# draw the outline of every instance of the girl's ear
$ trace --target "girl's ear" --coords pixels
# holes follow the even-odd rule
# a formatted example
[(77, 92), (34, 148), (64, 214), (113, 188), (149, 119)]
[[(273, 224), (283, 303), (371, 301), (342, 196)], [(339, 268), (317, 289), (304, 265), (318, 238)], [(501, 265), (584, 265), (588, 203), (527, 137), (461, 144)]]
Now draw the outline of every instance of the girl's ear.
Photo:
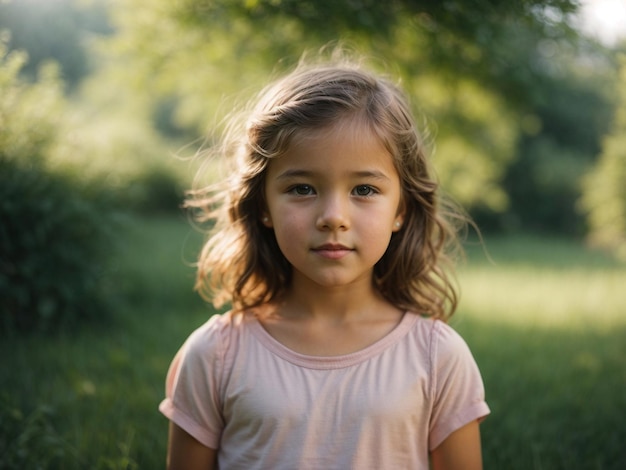
[(268, 214), (263, 214), (261, 221), (265, 227), (270, 228), (274, 227), (273, 226), (271, 219)]
[(392, 231), (396, 232), (400, 230), (404, 222), (405, 214), (405, 206), (403, 202), (401, 202), (397, 212), (397, 214), (394, 220)]
[(404, 218), (403, 214), (399, 215), (395, 218), (392, 230), (394, 232), (396, 232), (400, 230), (403, 224)]

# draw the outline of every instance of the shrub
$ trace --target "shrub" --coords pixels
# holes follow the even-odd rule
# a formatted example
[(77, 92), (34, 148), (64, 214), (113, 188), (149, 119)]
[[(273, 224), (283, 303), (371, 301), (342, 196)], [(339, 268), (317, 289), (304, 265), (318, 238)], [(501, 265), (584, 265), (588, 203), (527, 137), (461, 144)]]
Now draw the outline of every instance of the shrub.
[(580, 185), (584, 174), (592, 166), (592, 155), (564, 146), (549, 136), (543, 135), (525, 139), (521, 146), (519, 158), (508, 170), (505, 180), (511, 200), (510, 216), (517, 218), (517, 224), (510, 227), (514, 229), (521, 227), (542, 232), (566, 233), (572, 235), (582, 235), (584, 231), (584, 219), (576, 209), (576, 201), (580, 196)]
[(114, 247), (115, 221), (111, 211), (96, 201), (82, 198), (79, 185), (62, 176), (46, 172), (35, 164), (21, 164), (0, 154), (0, 297), (2, 301), (2, 318), (0, 322), (0, 333), (5, 334), (16, 331), (35, 331), (48, 332), (73, 326), (85, 320), (94, 320), (106, 316), (112, 301), (107, 289), (107, 261)]
[(588, 239), (592, 245), (602, 247), (610, 250), (621, 259), (626, 260), (626, 105), (626, 55), (621, 56), (620, 85), (615, 97), (617, 103), (611, 131), (604, 137), (602, 144), (602, 151), (594, 168), (585, 178), (581, 207), (585, 211), (590, 228)]
[(180, 212), (183, 200), (183, 190), (173, 174), (166, 169), (156, 166), (145, 169), (139, 174), (125, 182), (123, 186), (118, 188), (113, 195), (116, 206), (140, 214), (172, 214)]
[(41, 69), (36, 83), (22, 81), (19, 75), (28, 57), (22, 52), (7, 53), (6, 39), (0, 34), (0, 336), (16, 331), (52, 331), (75, 325), (84, 320), (104, 317), (110, 308), (111, 297), (107, 291), (107, 260), (113, 246), (113, 213), (99, 195), (103, 193), (78, 183), (78, 179), (52, 172), (46, 164), (46, 157), (57, 136), (67, 105), (62, 93), (62, 83), (58, 76), (58, 67), (51, 63)]
[(190, 170), (183, 160), (171, 156), (168, 144), (147, 124), (141, 113), (133, 114), (139, 106), (126, 109), (127, 103), (119, 104), (120, 108), (103, 111), (98, 109), (98, 99), (86, 94), (80, 104), (74, 104), (61, 123), (55, 141), (45, 159), (49, 168), (73, 177), (96, 189), (105, 187), (114, 198), (116, 204), (124, 209), (142, 213), (173, 213), (179, 210), (183, 197), (183, 181), (187, 181)]

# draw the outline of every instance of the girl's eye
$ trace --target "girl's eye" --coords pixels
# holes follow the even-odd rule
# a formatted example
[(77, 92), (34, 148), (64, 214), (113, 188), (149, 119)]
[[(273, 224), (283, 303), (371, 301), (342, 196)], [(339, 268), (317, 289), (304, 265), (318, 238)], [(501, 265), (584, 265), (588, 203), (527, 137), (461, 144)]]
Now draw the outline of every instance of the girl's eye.
[(314, 194), (314, 191), (312, 186), (304, 184), (299, 184), (301, 185), (296, 185), (290, 188), (288, 192), (301, 196), (305, 196), (309, 195)]
[(358, 196), (371, 196), (376, 193), (375, 189), (368, 185), (359, 185), (354, 189), (354, 193)]

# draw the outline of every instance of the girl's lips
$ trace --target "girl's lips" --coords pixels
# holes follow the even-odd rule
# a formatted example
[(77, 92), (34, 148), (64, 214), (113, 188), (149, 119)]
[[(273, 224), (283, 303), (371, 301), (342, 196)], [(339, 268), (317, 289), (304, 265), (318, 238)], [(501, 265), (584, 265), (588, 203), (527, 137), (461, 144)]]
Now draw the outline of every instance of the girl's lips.
[(353, 250), (345, 246), (337, 244), (325, 244), (312, 249), (315, 253), (325, 258), (330, 259), (339, 259), (345, 256)]

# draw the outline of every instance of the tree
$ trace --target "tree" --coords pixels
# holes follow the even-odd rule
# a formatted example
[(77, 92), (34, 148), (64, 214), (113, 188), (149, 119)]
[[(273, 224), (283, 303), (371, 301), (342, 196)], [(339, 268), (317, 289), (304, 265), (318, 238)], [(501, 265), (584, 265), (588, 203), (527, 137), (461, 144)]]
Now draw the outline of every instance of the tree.
[(537, 82), (522, 118), (522, 130), (518, 141), (516, 158), (506, 170), (503, 182), (511, 201), (507, 217), (508, 221), (514, 221), (513, 228), (522, 227), (533, 230), (556, 232), (580, 236), (585, 234), (585, 219), (577, 206), (584, 176), (593, 166), (600, 149), (600, 138), (608, 131), (614, 102), (610, 93), (614, 86), (614, 66), (611, 59), (600, 54), (582, 54), (569, 44), (551, 44), (545, 59), (553, 62), (546, 65), (552, 69), (550, 75)]
[[(580, 195), (581, 176), (592, 166), (599, 151), (599, 136), (606, 133), (612, 103), (604, 94), (608, 67), (575, 32), (569, 25), (577, 6), (576, 0), (527, 0), (516, 2), (501, 0), (441, 1), (393, 0), (385, 3), (372, 0), (321, 0), (307, 3), (297, 0), (111, 0), (111, 17), (116, 33), (103, 41), (90, 41), (89, 56), (99, 58), (101, 64), (77, 93), (82, 101), (114, 89), (103, 108), (126, 134), (108, 141), (157, 142), (153, 127), (169, 139), (193, 139), (210, 128), (220, 128), (214, 117), (222, 117), (276, 74), (294, 65), (304, 50), (317, 51), (324, 44), (342, 42), (375, 58), (371, 65), (400, 77), (435, 144), (434, 161), (443, 185), (485, 225), (582, 233), (585, 221), (574, 205)], [(80, 120), (79, 126), (98, 134), (98, 120)], [(79, 155), (84, 152), (62, 150), (63, 155)], [(59, 5), (75, 5), (71, 0), (59, 0)], [(143, 159), (134, 159), (136, 166), (143, 165)], [(103, 1), (94, 1), (91, 11)], [(79, 25), (80, 31), (94, 27)], [(149, 149), (143, 142), (137, 148)]]
[(29, 78), (34, 79), (41, 65), (47, 61), (53, 60), (58, 63), (64, 80), (70, 87), (74, 87), (88, 72), (88, 63), (86, 51), (84, 47), (84, 38), (78, 25), (80, 20), (80, 12), (75, 8), (73, 0), (56, 0), (52, 2), (33, 0), (7, 0), (0, 2), (0, 31), (5, 30), (10, 31), (8, 46), (10, 50), (18, 50), (27, 51), (29, 59), (20, 72)]
[(46, 167), (46, 155), (57, 137), (66, 104), (57, 67), (49, 64), (38, 73), (38, 83), (27, 83), (20, 79), (20, 72), (26, 60), (26, 54), (17, 52), (7, 53), (7, 46), (0, 41), (0, 299), (0, 335), (20, 331), (56, 331), (83, 321), (105, 318), (111, 311), (114, 296), (107, 289), (108, 264), (116, 225), (105, 205), (84, 198), (85, 193), (79, 183)]
[(19, 79), (19, 74), (29, 59), (26, 53), (19, 51), (8, 52), (6, 44), (0, 38), (0, 148), (2, 159), (18, 161), (22, 164), (31, 163), (49, 148), (55, 135), (64, 104), (64, 100), (58, 73), (58, 67), (53, 64), (49, 64), (41, 69), (38, 74), (39, 82), (34, 84), (26, 84)]
[(619, 81), (620, 87), (617, 91), (616, 102), (616, 110), (611, 129), (602, 141), (602, 151), (596, 166), (585, 180), (583, 196), (581, 202), (587, 215), (590, 228), (589, 241), (594, 245), (611, 249), (621, 258), (626, 260), (626, 54), (622, 54), (621, 59), (621, 67), (619, 75)]
[[(271, 75), (292, 66), (305, 50), (315, 50), (331, 41), (344, 41), (361, 51), (387, 59), (413, 97), (416, 110), (428, 118), (437, 135), (436, 165), (443, 183), (458, 200), (469, 207), (484, 207), (491, 211), (504, 211), (509, 199), (501, 183), (506, 168), (514, 158), (519, 130), (515, 114), (525, 106), (536, 82), (535, 78), (545, 72), (531, 64), (534, 48), (543, 37), (563, 37), (574, 34), (567, 22), (577, 6), (574, 0), (531, 0), (512, 2), (502, 0), (450, 1), (402, 1), (380, 2), (372, 0), (302, 2), (294, 0), (185, 0), (174, 2), (163, 0), (124, 0), (114, 4), (111, 15), (119, 32), (108, 43), (109, 51), (130, 65), (128, 80), (140, 82), (143, 91), (177, 103), (173, 110), (173, 117), (180, 127), (192, 127), (201, 132), (212, 125), (214, 116), (229, 110), (233, 103), (224, 104), (224, 96), (250, 96), (245, 90), (256, 90)], [(530, 31), (521, 44), (517, 31)]]

